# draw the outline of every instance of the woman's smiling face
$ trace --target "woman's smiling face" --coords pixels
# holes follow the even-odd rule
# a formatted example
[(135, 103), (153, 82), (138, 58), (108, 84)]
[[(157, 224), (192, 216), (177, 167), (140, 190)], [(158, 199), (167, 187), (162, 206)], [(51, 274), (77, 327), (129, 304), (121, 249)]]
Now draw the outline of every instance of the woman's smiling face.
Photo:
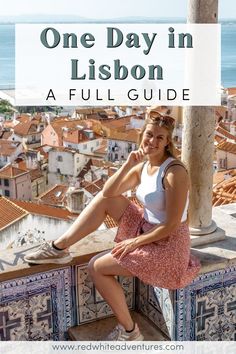
[(155, 154), (161, 156), (165, 154), (165, 149), (169, 142), (168, 135), (168, 131), (165, 127), (161, 127), (157, 125), (153, 124), (147, 124), (147, 125), (143, 134), (142, 141), (140, 145), (143, 149), (145, 155), (151, 155)]

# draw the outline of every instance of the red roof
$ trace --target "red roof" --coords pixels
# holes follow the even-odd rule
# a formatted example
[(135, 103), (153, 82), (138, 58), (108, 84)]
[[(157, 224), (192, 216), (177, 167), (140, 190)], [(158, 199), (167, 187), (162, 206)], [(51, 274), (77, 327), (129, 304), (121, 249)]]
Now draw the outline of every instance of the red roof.
[(47, 217), (60, 219), (69, 220), (76, 218), (79, 215), (69, 212), (67, 209), (59, 208), (43, 204), (38, 204), (38, 203), (19, 200), (14, 200), (13, 203), (18, 206), (22, 208), (31, 214), (42, 215)]
[(32, 119), (34, 120), (29, 121), (25, 123), (21, 123), (17, 124), (14, 128), (14, 133), (20, 136), (24, 136), (26, 135), (39, 133), (38, 131), (37, 133), (38, 124), (39, 124), (38, 120)]
[(0, 230), (1, 230), (26, 216), (28, 213), (27, 211), (16, 205), (13, 202), (8, 199), (4, 197), (0, 196), (0, 216), (1, 214), (0, 221)]
[(21, 143), (18, 142), (14, 142), (3, 139), (0, 139), (0, 154), (4, 156), (11, 156), (15, 151)]
[(3, 167), (0, 171), (0, 178), (13, 178), (21, 175), (24, 174), (28, 173), (27, 171), (11, 166), (13, 165), (9, 165), (5, 167)]
[(213, 206), (217, 206), (226, 204), (235, 203), (236, 201), (236, 176), (232, 176), (234, 177), (229, 178), (218, 184), (214, 187), (213, 192), (213, 201), (212, 199)]
[(216, 131), (225, 137), (231, 140), (234, 140), (236, 143), (236, 137), (227, 130), (220, 124), (219, 124), (216, 129)]
[(236, 143), (226, 142), (228, 141), (222, 141), (221, 143), (217, 145), (217, 149), (220, 150), (221, 150), (234, 154), (236, 154)]
[(38, 197), (39, 201), (43, 203), (43, 204), (52, 205), (58, 206), (63, 205), (65, 195), (68, 189), (68, 186), (64, 185), (55, 185), (49, 190), (45, 192)]

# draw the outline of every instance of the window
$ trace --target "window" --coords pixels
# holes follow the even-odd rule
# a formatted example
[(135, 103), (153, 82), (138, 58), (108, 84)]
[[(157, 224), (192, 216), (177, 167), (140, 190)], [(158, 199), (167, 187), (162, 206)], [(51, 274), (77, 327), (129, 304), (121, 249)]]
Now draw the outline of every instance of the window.
[(228, 168), (227, 167), (226, 159), (220, 158), (219, 161), (220, 168), (224, 169)]
[(5, 190), (5, 195), (6, 197), (10, 197), (10, 191), (9, 190)]
[(99, 141), (97, 141), (96, 144), (96, 146), (99, 146)]
[(119, 154), (115, 153), (115, 160), (118, 160), (118, 155)]
[(0, 178), (0, 180), (0, 186), (2, 183)]
[(9, 180), (8, 179), (4, 179), (4, 186), (8, 186), (7, 187), (9, 186)]
[(87, 149), (87, 144), (83, 144), (83, 148), (86, 149)]
[(63, 160), (62, 156), (60, 155), (58, 156), (57, 157), (57, 161), (62, 162)]
[(128, 152), (129, 154), (132, 150), (132, 144), (130, 143), (128, 143)]
[(79, 157), (77, 157), (76, 160), (77, 163), (79, 163)]

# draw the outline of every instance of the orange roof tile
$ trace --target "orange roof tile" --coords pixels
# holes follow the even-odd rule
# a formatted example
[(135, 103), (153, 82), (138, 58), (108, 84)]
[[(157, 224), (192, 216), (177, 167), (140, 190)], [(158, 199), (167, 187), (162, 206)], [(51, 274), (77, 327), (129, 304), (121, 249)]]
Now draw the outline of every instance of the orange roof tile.
[(230, 170), (219, 171), (215, 173), (214, 172), (213, 179), (213, 183), (214, 185), (224, 181), (227, 179), (224, 177), (232, 176), (230, 177), (236, 176), (236, 169), (228, 169)]
[(38, 200), (44, 204), (60, 206), (61, 205), (63, 205), (63, 200), (64, 202), (65, 195), (68, 189), (68, 186), (64, 185), (55, 185), (49, 190), (45, 192), (38, 197)]
[(39, 203), (25, 201), (19, 200), (14, 200), (13, 203), (18, 206), (22, 208), (31, 214), (42, 215), (47, 217), (60, 219), (69, 220), (76, 218), (79, 215), (69, 212), (67, 209), (59, 208), (43, 204), (37, 204)]
[(107, 228), (113, 228), (118, 226), (118, 224), (111, 216), (107, 214), (106, 219), (105, 217), (104, 224), (105, 224)]
[(227, 107), (225, 106), (216, 106), (215, 108), (215, 112), (218, 118), (219, 117), (225, 117), (225, 112), (227, 111)]
[(19, 142), (14, 142), (3, 139), (0, 139), (0, 155), (6, 156), (10, 156), (17, 148), (21, 143)]
[(51, 125), (54, 130), (60, 138), (62, 138), (63, 132), (63, 127), (68, 128), (75, 128), (79, 125), (80, 126), (86, 126), (86, 121), (77, 119), (68, 119), (68, 117), (64, 119), (54, 120), (51, 123)]
[(37, 131), (37, 127), (39, 123), (37, 120), (34, 119), (25, 123), (21, 123), (17, 124), (14, 128), (14, 133), (20, 136), (24, 136), (26, 135), (39, 133)]
[(72, 143), (77, 144), (83, 142), (89, 141), (89, 139), (81, 130), (77, 129), (73, 129), (66, 132), (64, 132), (63, 137), (63, 141)]
[(231, 87), (226, 89), (227, 91), (227, 93), (230, 97), (232, 95), (236, 95), (236, 87)]
[(100, 191), (101, 191), (105, 183), (105, 181), (101, 178), (98, 179), (92, 182), (84, 181), (83, 180), (82, 187), (85, 189), (90, 193), (94, 195), (95, 195)]
[(14, 133), (12, 131), (6, 130), (1, 130), (0, 133), (0, 139), (7, 139)]
[(215, 139), (214, 137), (215, 140), (218, 144), (221, 143), (221, 142), (226, 140), (226, 138), (224, 138), (218, 135), (215, 135)]
[(131, 129), (124, 131), (118, 131), (114, 129), (112, 129), (107, 136), (108, 139), (125, 141), (137, 143), (138, 141), (139, 135), (139, 131), (136, 129)]
[(26, 216), (28, 213), (27, 211), (16, 205), (8, 199), (4, 197), (0, 196), (0, 216), (1, 214), (0, 221), (0, 230), (2, 230), (3, 229)]
[(41, 172), (40, 168), (35, 168), (37, 169), (33, 169), (29, 170), (30, 175), (31, 179), (31, 181), (33, 181), (37, 179), (42, 177), (43, 175), (42, 170)]
[(24, 114), (25, 113), (21, 114), (16, 118), (19, 122), (24, 123), (25, 123), (29, 122), (32, 118), (31, 114), (26, 114), (28, 113)]
[(213, 190), (213, 198), (212, 200), (213, 206), (217, 206), (225, 204), (234, 203), (236, 202), (236, 176), (234, 176), (216, 185)]
[(220, 150), (228, 152), (235, 154), (236, 154), (236, 143), (226, 142), (228, 141), (223, 141), (221, 142), (217, 145), (217, 149)]
[(107, 152), (107, 142), (106, 144), (102, 144), (99, 149), (94, 150), (94, 153), (101, 154), (105, 155)]
[(222, 135), (227, 138), (231, 140), (234, 140), (236, 143), (236, 137), (227, 130), (220, 124), (216, 127), (216, 132), (220, 133)]
[(0, 178), (13, 178), (21, 175), (24, 174), (28, 173), (27, 171), (11, 166), (13, 165), (10, 165), (6, 166), (1, 169), (0, 170)]

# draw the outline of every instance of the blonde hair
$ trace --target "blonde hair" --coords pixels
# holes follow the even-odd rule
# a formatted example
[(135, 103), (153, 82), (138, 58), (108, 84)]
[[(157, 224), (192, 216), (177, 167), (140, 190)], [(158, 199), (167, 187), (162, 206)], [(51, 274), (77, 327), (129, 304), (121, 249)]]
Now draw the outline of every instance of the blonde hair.
[(138, 142), (140, 146), (143, 136), (143, 135), (147, 125), (150, 124), (156, 125), (162, 127), (163, 127), (167, 130), (168, 134), (168, 144), (166, 147), (166, 153), (171, 157), (173, 157), (177, 159), (177, 152), (173, 141), (173, 137), (172, 137), (175, 124), (175, 122), (174, 118), (173, 118), (168, 115), (163, 114), (158, 111), (158, 108), (152, 107), (146, 111), (146, 116), (144, 125), (141, 130), (139, 136), (139, 140)]

